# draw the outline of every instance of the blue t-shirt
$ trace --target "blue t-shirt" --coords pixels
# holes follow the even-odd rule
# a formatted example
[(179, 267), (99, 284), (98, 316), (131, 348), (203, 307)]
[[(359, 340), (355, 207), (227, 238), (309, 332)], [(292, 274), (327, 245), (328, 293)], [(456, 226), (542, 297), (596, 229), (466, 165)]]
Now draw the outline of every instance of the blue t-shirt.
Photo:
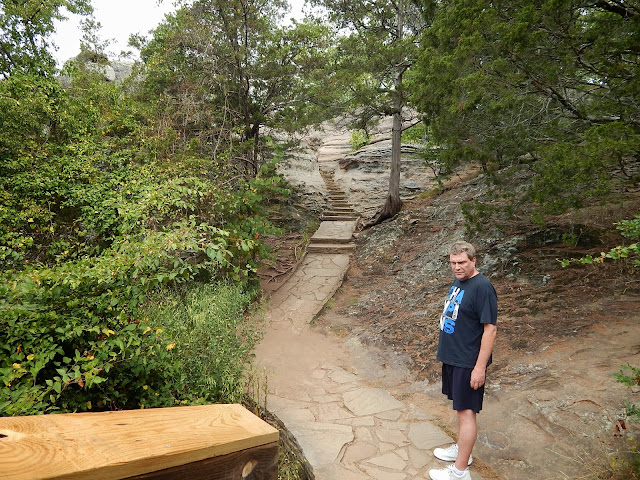
[[(497, 295), (491, 282), (483, 275), (479, 273), (465, 281), (455, 280), (445, 301), (445, 306), (440, 319), (440, 335), (437, 356), (437, 360), (453, 366), (469, 368), (474, 368), (479, 354), (482, 336), (484, 332), (484, 323), (497, 324)], [(487, 366), (492, 361), (490, 356)]]

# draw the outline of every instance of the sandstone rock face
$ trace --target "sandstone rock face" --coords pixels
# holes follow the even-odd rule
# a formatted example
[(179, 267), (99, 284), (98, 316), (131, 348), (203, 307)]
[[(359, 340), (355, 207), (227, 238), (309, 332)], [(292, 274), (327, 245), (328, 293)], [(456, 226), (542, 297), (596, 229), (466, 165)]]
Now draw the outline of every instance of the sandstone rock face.
[[(340, 168), (335, 172), (336, 181), (340, 183), (353, 203), (364, 206), (363, 216), (368, 217), (373, 215), (378, 207), (384, 203), (388, 191), (391, 156), (391, 139), (388, 138), (362, 148), (355, 152), (347, 154), (338, 163)], [(401, 149), (401, 169), (400, 192), (401, 198), (405, 200), (431, 188), (433, 184), (433, 177), (432, 172), (425, 168), (423, 159), (419, 157), (417, 147), (413, 145), (403, 145)]]
[(116, 74), (114, 68), (110, 65), (105, 65), (94, 63), (87, 63), (86, 66), (88, 70), (102, 75), (106, 81), (111, 82), (116, 81)]
[[(311, 193), (321, 192), (324, 188), (318, 172), (319, 168), (333, 171), (335, 181), (357, 209), (362, 218), (371, 218), (384, 203), (388, 192), (391, 157), (391, 118), (382, 121), (371, 133), (371, 143), (354, 152), (350, 146), (351, 130), (345, 125), (346, 121), (337, 120), (325, 123), (317, 130), (303, 137), (302, 142), (303, 153), (295, 152), (283, 164), (281, 170), (292, 183), (302, 186)], [(403, 201), (414, 197), (420, 193), (431, 189), (435, 184), (433, 172), (419, 155), (418, 146), (405, 144), (401, 148), (401, 167), (400, 194)], [(415, 121), (411, 119), (406, 122)]]
[[(83, 65), (90, 71), (98, 73), (102, 75), (105, 81), (110, 82), (121, 82), (132, 73), (134, 62), (130, 60), (112, 60), (106, 65), (93, 62), (87, 62)], [(58, 77), (61, 84), (65, 88), (69, 88), (71, 85), (71, 77), (62, 75)], [(74, 61), (77, 59), (73, 58), (69, 61)]]
[(120, 81), (128, 77), (132, 72), (134, 62), (127, 60), (114, 60), (110, 62), (110, 66), (114, 73), (114, 81)]

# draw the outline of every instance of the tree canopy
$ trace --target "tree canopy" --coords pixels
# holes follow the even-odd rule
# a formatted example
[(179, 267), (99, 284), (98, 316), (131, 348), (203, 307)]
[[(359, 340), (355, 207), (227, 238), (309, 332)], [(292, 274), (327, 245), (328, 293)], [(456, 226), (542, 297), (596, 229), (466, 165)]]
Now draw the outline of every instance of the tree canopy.
[(526, 195), (520, 196), (514, 211), (532, 207), (540, 212), (559, 212), (611, 193), (618, 185), (638, 182), (640, 91), (640, 40), (640, 6), (629, 1), (526, 0), (516, 1), (455, 0), (439, 4), (433, 27), (424, 32), (420, 64), (412, 80), (419, 94), (417, 101), (433, 136), (433, 142), (444, 146), (441, 160), (450, 165), (479, 160), (488, 173), (505, 172), (511, 180), (503, 185), (502, 192), (511, 194), (521, 186), (526, 186)]
[(304, 127), (313, 104), (308, 101), (314, 87), (313, 76), (315, 71), (323, 69), (329, 41), (329, 28), (307, 22), (284, 28), (278, 24), (287, 3), (262, 0), (199, 0), (180, 10), (157, 30), (155, 37), (142, 51), (147, 73), (145, 84), (151, 95), (160, 94), (158, 103), (164, 110), (163, 114), (186, 139), (197, 139), (201, 145), (213, 145), (209, 152), (214, 158), (221, 143), (228, 145), (234, 142), (232, 167), (254, 177), (259, 167), (260, 132), (262, 127), (285, 128), (295, 120), (297, 129)]
[(45, 73), (52, 71), (55, 67), (55, 62), (51, 54), (52, 45), (48, 40), (54, 29), (54, 20), (65, 18), (61, 10), (66, 8), (67, 12), (88, 15), (93, 11), (89, 0), (28, 0), (26, 1), (3, 1), (0, 5), (0, 78), (6, 77), (16, 70)]
[[(148, 75), (143, 89), (141, 76), (132, 76), (123, 83), (107, 83), (100, 73), (77, 62), (67, 65), (73, 81), (64, 89), (47, 69), (48, 62), (12, 63), (0, 83), (0, 382), (0, 415), (14, 415), (47, 412), (173, 405), (199, 396), (214, 401), (224, 395), (226, 385), (190, 392), (178, 381), (180, 362), (170, 357), (175, 344), (162, 333), (164, 327), (144, 315), (152, 299), (161, 289), (193, 282), (225, 280), (251, 290), (258, 262), (267, 254), (260, 236), (275, 229), (261, 213), (267, 196), (288, 193), (273, 169), (261, 168), (247, 176), (239, 175), (223, 161), (214, 162), (195, 144), (180, 137), (191, 128), (190, 104), (185, 102), (168, 117), (165, 113), (176, 97), (167, 96), (154, 75)], [(220, 159), (231, 158), (232, 145), (243, 133), (244, 125), (235, 123), (242, 116), (229, 119), (230, 141), (219, 146)], [(181, 72), (165, 71), (198, 82), (186, 61)], [(200, 91), (204, 101), (217, 98), (215, 90), (206, 95)], [(19, 47), (12, 47), (12, 53), (22, 54)], [(229, 81), (229, 92), (238, 85)]]

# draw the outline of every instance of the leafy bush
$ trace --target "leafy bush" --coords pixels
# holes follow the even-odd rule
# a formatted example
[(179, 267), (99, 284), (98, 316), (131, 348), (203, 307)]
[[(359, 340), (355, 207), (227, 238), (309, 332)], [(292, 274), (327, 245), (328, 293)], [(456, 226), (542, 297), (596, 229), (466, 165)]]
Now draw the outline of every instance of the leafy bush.
[[(614, 455), (609, 458), (608, 465), (594, 478), (611, 480), (635, 479), (640, 478), (640, 451), (637, 446), (637, 439), (632, 436), (627, 436), (621, 435), (625, 438), (626, 444), (620, 445), (621, 449)], [(640, 369), (629, 365), (620, 367), (622, 368), (615, 375), (617, 381), (629, 386), (636, 386), (640, 385)], [(637, 422), (640, 418), (640, 408), (635, 403), (627, 402), (626, 407), (629, 420)], [(617, 428), (619, 424), (623, 431), (627, 429), (626, 425), (618, 420)]]
[(1, 378), (6, 388), (0, 392), (0, 412), (11, 415), (63, 409), (120, 408), (136, 406), (154, 406), (171, 401), (171, 387), (165, 375), (170, 362), (162, 348), (167, 346), (160, 336), (148, 335), (153, 330), (147, 321), (139, 321), (138, 310), (151, 291), (161, 285), (192, 280), (204, 270), (227, 267), (232, 253), (227, 247), (227, 232), (205, 225), (195, 225), (185, 222), (172, 232), (161, 232), (141, 238), (121, 240), (98, 258), (87, 257), (51, 268), (28, 268), (21, 272), (3, 275), (0, 290), (0, 330), (2, 357)]
[[(265, 198), (288, 193), (281, 178), (273, 176), (274, 167), (267, 167), (255, 178), (238, 177), (232, 169), (190, 151), (175, 149), (178, 134), (148, 114), (149, 106), (136, 101), (119, 86), (105, 83), (90, 73), (78, 71), (71, 90), (62, 90), (55, 81), (42, 77), (18, 74), (0, 83), (0, 233), (0, 377), (0, 415), (19, 415), (49, 412), (162, 406), (185, 400), (183, 375), (172, 351), (179, 343), (144, 313), (157, 290), (191, 282), (223, 279), (247, 288), (261, 258), (269, 253), (259, 238), (275, 230), (261, 213)], [(220, 380), (218, 393), (197, 394), (210, 399), (234, 390)], [(215, 369), (227, 362), (214, 356)], [(218, 375), (210, 369), (209, 378)]]
[(174, 370), (171, 382), (176, 390), (176, 397), (185, 403), (241, 402), (244, 391), (245, 371), (250, 359), (250, 353), (260, 335), (259, 329), (246, 313), (252, 304), (257, 289), (248, 289), (241, 283), (220, 282), (215, 284), (199, 285), (177, 289), (166, 290), (158, 303), (147, 312), (153, 323), (165, 329), (165, 335), (175, 347), (170, 350), (171, 363), (179, 367)]
[[(636, 387), (640, 386), (640, 368), (634, 367), (630, 365), (625, 365), (616, 374), (616, 380), (619, 382), (632, 387)], [(640, 420), (640, 406), (634, 403), (628, 402), (627, 405), (627, 414), (635, 420)]]
[[(640, 266), (640, 244), (638, 242), (627, 245), (622, 245), (614, 247), (607, 252), (601, 252), (600, 256), (595, 257), (588, 255), (579, 259), (565, 259), (561, 260), (562, 267), (566, 267), (572, 264), (585, 264), (589, 265), (593, 264), (602, 263), (606, 260), (615, 260), (630, 259), (634, 266)], [(640, 215), (636, 215), (633, 219), (627, 220), (623, 220), (617, 223), (616, 227), (624, 237), (634, 240), (640, 239)]]
[(533, 164), (532, 168), (536, 173), (529, 193), (532, 200), (537, 203), (543, 212), (562, 213), (568, 209), (581, 207), (590, 200), (606, 198), (611, 195), (614, 185), (622, 181), (620, 177), (612, 174), (617, 169), (622, 169), (624, 181), (630, 180), (627, 170), (633, 163), (629, 160), (634, 158), (640, 148), (640, 139), (634, 129), (621, 123), (612, 122), (605, 125), (589, 128), (584, 134), (584, 140), (577, 145), (570, 142), (557, 142), (545, 147), (540, 147), (541, 160)]
[(370, 140), (370, 136), (366, 131), (362, 129), (352, 131), (351, 138), (349, 142), (352, 147), (352, 151), (356, 151), (368, 144)]

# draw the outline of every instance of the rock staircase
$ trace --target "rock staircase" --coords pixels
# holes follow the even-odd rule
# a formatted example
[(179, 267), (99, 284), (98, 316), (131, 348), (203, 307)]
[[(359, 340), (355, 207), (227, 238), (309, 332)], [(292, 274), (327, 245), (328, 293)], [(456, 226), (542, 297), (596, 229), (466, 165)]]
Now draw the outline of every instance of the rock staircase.
[(355, 249), (355, 243), (353, 243), (353, 235), (359, 216), (354, 210), (352, 205), (348, 202), (345, 194), (334, 180), (334, 171), (320, 169), (320, 173), (329, 193), (330, 209), (321, 216), (321, 225), (311, 238), (307, 251), (314, 253), (352, 253)]
[(322, 215), (321, 220), (326, 221), (347, 221), (358, 220), (359, 217), (354, 210), (352, 205), (348, 202), (345, 194), (334, 180), (334, 171), (320, 169), (320, 173), (329, 193), (330, 209)]

